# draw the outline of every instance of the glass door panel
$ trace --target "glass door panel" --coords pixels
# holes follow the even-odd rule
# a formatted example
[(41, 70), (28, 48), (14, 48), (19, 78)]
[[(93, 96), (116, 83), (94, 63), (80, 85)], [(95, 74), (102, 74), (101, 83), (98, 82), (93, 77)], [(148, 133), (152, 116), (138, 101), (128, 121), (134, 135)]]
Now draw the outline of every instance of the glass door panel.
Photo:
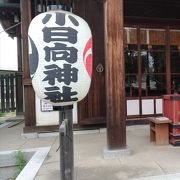
[[(127, 115), (139, 115), (139, 116), (151, 114), (156, 114), (156, 98), (162, 99), (159, 97), (166, 93), (166, 45), (165, 47), (166, 39), (166, 34), (165, 29), (152, 29), (142, 28), (138, 29), (129, 27), (124, 29), (125, 36), (124, 37), (124, 44), (125, 50), (124, 48), (125, 68), (125, 83), (127, 102)], [(135, 111), (130, 110), (133, 104)], [(136, 106), (138, 105), (138, 109), (134, 107)], [(157, 112), (160, 112), (159, 108)], [(139, 41), (137, 40), (140, 36)]]
[(166, 50), (165, 41), (166, 43), (165, 34), (166, 34), (164, 29), (140, 29), (140, 55), (139, 72), (140, 84), (139, 88), (141, 93), (140, 92), (139, 100), (140, 98), (140, 103), (141, 115), (153, 115), (158, 113), (162, 111), (161, 110), (157, 108), (156, 98), (166, 93)]

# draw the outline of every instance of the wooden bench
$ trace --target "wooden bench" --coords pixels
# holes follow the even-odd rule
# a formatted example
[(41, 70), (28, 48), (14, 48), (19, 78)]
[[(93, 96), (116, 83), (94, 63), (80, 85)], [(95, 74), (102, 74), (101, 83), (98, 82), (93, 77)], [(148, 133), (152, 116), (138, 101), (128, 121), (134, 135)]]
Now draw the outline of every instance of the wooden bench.
[(157, 117), (159, 118), (152, 117), (148, 117), (147, 120), (149, 120), (150, 124), (150, 141), (152, 142), (154, 141), (156, 145), (165, 145), (169, 144), (169, 123), (171, 123), (171, 120), (167, 119), (163, 117)]

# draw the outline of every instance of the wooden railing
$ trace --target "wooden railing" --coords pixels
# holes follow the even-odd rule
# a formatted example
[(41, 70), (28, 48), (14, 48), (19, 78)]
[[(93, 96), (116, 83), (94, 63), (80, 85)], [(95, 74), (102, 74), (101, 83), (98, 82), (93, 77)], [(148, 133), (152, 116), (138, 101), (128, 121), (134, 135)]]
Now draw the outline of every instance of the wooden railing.
[(16, 86), (15, 81), (16, 83), (15, 79), (15, 75), (13, 74), (7, 74), (5, 75), (0, 75), (0, 112), (8, 112), (12, 111), (11, 112), (15, 111), (16, 107), (15, 102), (16, 102), (15, 91), (16, 88), (14, 87)]

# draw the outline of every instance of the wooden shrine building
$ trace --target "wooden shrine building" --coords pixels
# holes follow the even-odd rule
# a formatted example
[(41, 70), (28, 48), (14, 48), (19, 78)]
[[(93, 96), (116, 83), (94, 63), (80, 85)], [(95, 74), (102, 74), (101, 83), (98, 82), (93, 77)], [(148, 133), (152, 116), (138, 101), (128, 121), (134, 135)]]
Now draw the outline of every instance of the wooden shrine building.
[(177, 0), (71, 0), (26, 0), (16, 1), (0, 0), (0, 19), (6, 19), (6, 8), (3, 9), (3, 3), (14, 4), (19, 5), (19, 15), (14, 8), (13, 20), (16, 15), (21, 23), (21, 38), (22, 54), (22, 65), (24, 92), (25, 122), (24, 132), (45, 131), (53, 130), (58, 127), (56, 125), (48, 126), (37, 126), (36, 120), (35, 97), (29, 74), (28, 59), (28, 38), (27, 33), (29, 24), (32, 18), (38, 14), (49, 10), (61, 8), (69, 10), (83, 18), (87, 21), (92, 31), (93, 37), (93, 74), (91, 88), (89, 93), (83, 101), (78, 103), (77, 113), (78, 115), (78, 125), (86, 125), (107, 123), (108, 137), (109, 147), (113, 149), (126, 146), (126, 132), (125, 127), (127, 122), (133, 121), (137, 123), (143, 118), (150, 116), (156, 116), (162, 114), (162, 95), (167, 94), (176, 93), (180, 91), (180, 13), (180, 2)]

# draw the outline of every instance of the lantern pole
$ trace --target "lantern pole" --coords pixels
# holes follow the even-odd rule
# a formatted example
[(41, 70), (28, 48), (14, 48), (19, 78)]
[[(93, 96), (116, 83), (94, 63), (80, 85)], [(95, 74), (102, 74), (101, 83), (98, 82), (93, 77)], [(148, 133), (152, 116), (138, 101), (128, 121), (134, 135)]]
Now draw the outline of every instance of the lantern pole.
[(54, 110), (59, 110), (59, 134), (60, 160), (60, 180), (74, 180), (74, 156), (73, 137), (73, 110), (72, 112), (73, 107), (71, 104), (70, 106), (56, 107), (54, 107)]
[[(89, 90), (92, 72), (92, 33), (87, 23), (82, 18), (64, 11), (52, 12), (42, 13), (35, 17), (31, 22), (28, 33), (30, 42), (29, 61), (33, 87), (37, 95), (41, 100), (45, 100), (46, 102), (54, 105), (53, 110), (59, 111), (59, 132), (60, 154), (60, 170), (61, 180), (74, 180), (74, 162), (73, 139), (73, 119), (72, 112), (73, 106), (72, 104), (81, 100), (85, 97)], [(58, 33), (51, 32), (51, 28), (55, 28)], [(55, 45), (53, 48), (49, 42)], [(64, 29), (68, 32), (63, 34)], [(45, 26), (48, 21), (48, 27)], [(48, 43), (51, 46), (47, 46), (47, 41)], [(69, 31), (69, 27), (73, 30)], [(39, 25), (37, 28), (37, 21)], [(46, 31), (43, 27), (47, 28)]]

